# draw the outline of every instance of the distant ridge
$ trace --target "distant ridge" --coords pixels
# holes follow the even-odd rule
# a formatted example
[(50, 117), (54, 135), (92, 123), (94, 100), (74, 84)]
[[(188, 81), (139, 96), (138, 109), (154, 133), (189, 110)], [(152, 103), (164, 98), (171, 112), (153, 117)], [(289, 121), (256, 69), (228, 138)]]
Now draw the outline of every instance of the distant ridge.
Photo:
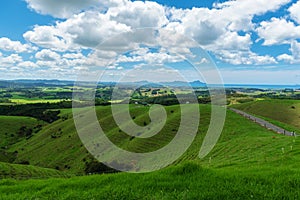
[[(98, 85), (101, 86), (110, 86), (112, 87), (116, 85), (116, 84), (124, 86), (132, 86), (130, 87), (138, 86), (151, 87), (153, 88), (166, 86), (164, 87), (206, 87), (206, 84), (198, 80), (199, 81), (187, 82), (180, 81), (164, 82), (159, 82), (157, 83), (145, 81), (129, 82), (119, 82), (121, 83), (113, 82), (99, 82)], [(76, 81), (63, 80), (51, 79), (53, 80), (39, 79), (34, 80), (26, 79), (20, 79), (16, 80), (0, 80), (0, 87), (22, 87), (43, 86), (73, 86), (75, 82)], [(85, 85), (89, 85), (95, 83), (86, 81), (84, 82), (79, 82)]]
[[(140, 86), (152, 88), (165, 87), (191, 87), (195, 88), (200, 87), (207, 87), (207, 84), (198, 80), (190, 82), (179, 81), (163, 82), (151, 82), (144, 80), (145, 81), (127, 82), (119, 82), (121, 83), (113, 82), (99, 82), (97, 86), (112, 87), (118, 84), (118, 85), (126, 87), (140, 87)], [(67, 80), (63, 80), (53, 79), (49, 80), (45, 79), (38, 79), (34, 80), (26, 79), (19, 79), (15, 80), (0, 80), (0, 88), (7, 87), (25, 87), (44, 86), (53, 87), (58, 86), (56, 87), (65, 86), (73, 86), (76, 81)], [(291, 85), (285, 84), (277, 84), (279, 85), (273, 84), (224, 84), (224, 88), (246, 88), (269, 89), (300, 89), (300, 85), (298, 84)], [(83, 82), (78, 82), (84, 86), (88, 86), (96, 84), (95, 82), (81, 81)], [(210, 86), (214, 86), (218, 87), (219, 85), (210, 84)]]

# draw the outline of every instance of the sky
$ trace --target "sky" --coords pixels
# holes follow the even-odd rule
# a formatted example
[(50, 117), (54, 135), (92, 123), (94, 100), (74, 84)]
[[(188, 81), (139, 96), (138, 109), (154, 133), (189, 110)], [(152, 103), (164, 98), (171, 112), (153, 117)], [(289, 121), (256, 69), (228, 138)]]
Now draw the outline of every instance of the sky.
[[(10, 0), (0, 2), (0, 79), (51, 79), (74, 80), (81, 75), (89, 79), (88, 74), (104, 73), (103, 80), (114, 80), (129, 79), (133, 81), (143, 80), (150, 76), (155, 80), (173, 81), (178, 79), (178, 75), (189, 81), (210, 79), (209, 75), (218, 71), (225, 84), (300, 84), (300, 0), (233, 0), (229, 1), (197, 0), (184, 1), (180, 0), (137, 1), (121, 0)], [(200, 69), (201, 75), (197, 74), (192, 67)], [(195, 47), (202, 51), (194, 51)]]

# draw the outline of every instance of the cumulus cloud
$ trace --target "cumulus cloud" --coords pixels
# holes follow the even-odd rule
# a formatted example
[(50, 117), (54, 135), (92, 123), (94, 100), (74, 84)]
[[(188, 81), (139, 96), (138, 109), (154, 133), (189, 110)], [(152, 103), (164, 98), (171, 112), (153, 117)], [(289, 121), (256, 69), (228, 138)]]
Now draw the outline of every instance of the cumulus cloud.
[(27, 52), (29, 53), (33, 51), (37, 50), (37, 48), (32, 46), (28, 44), (23, 44), (19, 41), (13, 41), (8, 38), (4, 37), (3, 37), (1, 38), (0, 39), (0, 49), (4, 50), (5, 51), (9, 51), (19, 53)]
[(121, 33), (125, 32), (130, 31), (130, 27), (124, 24), (114, 21), (110, 20), (109, 16), (107, 15), (92, 11), (82, 13), (71, 18), (63, 22), (57, 24), (56, 28), (64, 33), (64, 35), (70, 37), (73, 43), (80, 45), (84, 47), (94, 47), (98, 45), (107, 39)]
[(130, 31), (130, 27), (127, 26), (114, 21), (110, 21), (109, 16), (93, 11), (88, 11), (74, 16), (62, 22), (57, 22), (55, 26), (37, 26), (31, 31), (26, 32), (23, 36), (27, 40), (35, 44), (45, 48), (49, 48), (53, 50), (60, 51), (64, 51), (77, 50), (81, 48), (88, 48), (95, 47), (102, 42), (108, 38), (126, 31)]
[(288, 10), (290, 12), (291, 18), (295, 20), (299, 25), (300, 23), (300, 2), (299, 0), (291, 6)]
[(300, 38), (300, 26), (296, 26), (294, 23), (283, 18), (271, 18), (271, 20), (269, 21), (265, 21), (261, 22), (259, 27), (256, 30), (260, 38), (264, 40), (263, 45), (271, 45), (282, 44), (286, 44), (290, 43), (290, 41), (295, 39)]
[[(188, 36), (196, 40), (203, 48), (213, 52), (215, 54), (220, 54), (220, 52), (228, 52), (221, 56), (223, 61), (227, 61), (230, 63), (235, 63), (252, 64), (256, 59), (260, 63), (274, 63), (275, 59), (270, 56), (264, 56), (260, 57), (256, 54), (251, 52), (252, 39), (249, 31), (253, 31), (255, 26), (252, 21), (255, 16), (262, 15), (269, 11), (274, 11), (278, 9), (282, 6), (290, 2), (290, 0), (260, 1), (262, 0), (234, 0), (232, 1), (227, 1), (223, 3), (215, 3), (213, 9), (204, 8), (182, 9), (177, 9), (173, 8), (168, 10), (170, 14), (170, 22), (166, 27)], [(251, 55), (251, 59), (242, 57), (238, 57), (232, 58), (232, 52), (235, 51), (249, 52), (247, 53), (240, 53), (239, 56), (246, 56)], [(243, 31), (247, 33), (241, 35), (239, 31)]]
[(262, 56), (257, 54), (250, 51), (246, 51), (232, 50), (230, 51), (226, 50), (222, 50), (215, 54), (221, 60), (231, 64), (238, 65), (260, 65), (273, 64), (277, 63), (276, 59), (271, 56), (267, 55)]
[(23, 68), (38, 68), (38, 65), (36, 63), (29, 61), (23, 61), (25, 62), (21, 62), (16, 66)]
[(87, 9), (91, 9), (92, 8), (101, 10), (102, 9), (108, 6), (112, 6), (118, 3), (118, 1), (116, 0), (115, 1), (109, 0), (26, 0), (27, 4), (28, 2), (28, 7), (34, 10), (39, 13), (43, 14), (47, 14), (60, 18), (66, 18), (70, 17), (74, 14), (76, 14)]
[(155, 2), (145, 1), (146, 2), (138, 1), (132, 2), (127, 0), (124, 4), (117, 7), (113, 7), (109, 9), (108, 8), (107, 15), (111, 17), (110, 18), (111, 20), (124, 24), (133, 28), (152, 27), (161, 27), (166, 24), (167, 24), (168, 20), (166, 16), (165, 8), (161, 5)]
[(62, 31), (58, 29), (54, 26), (35, 26), (32, 30), (27, 32), (23, 34), (23, 37), (28, 41), (37, 45), (41, 47), (46, 48), (54, 49), (60, 51), (65, 51), (69, 49), (71, 45), (71, 43), (70, 38), (66, 37)]
[(35, 54), (35, 58), (42, 61), (57, 61), (59, 60), (61, 56), (57, 53), (47, 49), (44, 49), (40, 51)]
[(63, 54), (63, 58), (72, 59), (79, 59), (84, 57), (82, 53), (78, 52), (80, 53), (69, 53)]
[(17, 54), (12, 54), (8, 56), (3, 56), (3, 54), (0, 58), (0, 65), (5, 67), (10, 66), (16, 64), (20, 62), (22, 62), (22, 60), (23, 60), (21, 56)]
[[(49, 69), (52, 73), (65, 74), (73, 73), (75, 70), (92, 68), (96, 66), (100, 67), (111, 66), (111, 69), (123, 70), (118, 64), (125, 62), (141, 62), (150, 63), (179, 62), (184, 58), (169, 54), (169, 52), (186, 56), (192, 56), (191, 47), (195, 47), (196, 42), (216, 56), (219, 60), (236, 65), (256, 65), (275, 64), (279, 61), (294, 63), (300, 60), (299, 44), (296, 40), (300, 38), (299, 13), (300, 0), (288, 9), (289, 17), (281, 18), (273, 18), (258, 24), (253, 20), (255, 16), (263, 15), (268, 12), (275, 11), (292, 0), (274, 0), (270, 1), (252, 0), (233, 0), (222, 3), (215, 3), (212, 8), (203, 8), (181, 9), (166, 7), (152, 1), (105, 0), (101, 1), (97, 0), (26, 0), (28, 7), (41, 14), (47, 14), (61, 19), (51, 25), (35, 26), (29, 31), (23, 34), (24, 39), (42, 49), (41, 51), (37, 52), (31, 60), (25, 61), (17, 54), (3, 56), (0, 51), (1, 62), (21, 68)], [(286, 54), (280, 55), (276, 59), (269, 55), (260, 55), (252, 50), (254, 32), (256, 32), (265, 45), (290, 44), (290, 55)], [(12, 41), (7, 38), (0, 38), (0, 49), (17, 53), (36, 51), (36, 47), (16, 41)], [(141, 43), (153, 46), (159, 43), (163, 47), (157, 53), (138, 45)], [(138, 28), (155, 27), (163, 29), (157, 32)], [(129, 54), (118, 57), (119, 53), (128, 51), (136, 49)], [(81, 52), (87, 49), (93, 51), (89, 54)], [(135, 29), (139, 29), (136, 34), (131, 34)], [(191, 43), (189, 39), (197, 41)], [(205, 59), (200, 62), (205, 64)]]
[(291, 47), (290, 49), (291, 55), (286, 54), (282, 54), (277, 57), (278, 60), (281, 61), (282, 61), (293, 64), (298, 63), (300, 63), (300, 43), (296, 41), (292, 41), (291, 43)]
[(165, 63), (178, 62), (182, 61), (182, 58), (178, 56), (174, 55), (171, 55), (165, 52), (159, 52), (155, 53), (151, 52), (147, 52), (142, 55), (128, 56), (122, 55), (117, 59), (117, 63), (128, 62), (145, 62), (151, 64), (161, 64)]

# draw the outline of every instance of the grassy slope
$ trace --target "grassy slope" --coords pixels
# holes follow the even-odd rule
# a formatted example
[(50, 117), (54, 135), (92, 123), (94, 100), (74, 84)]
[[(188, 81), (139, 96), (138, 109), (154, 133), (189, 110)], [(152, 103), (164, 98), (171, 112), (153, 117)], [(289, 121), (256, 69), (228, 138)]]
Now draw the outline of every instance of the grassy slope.
[(33, 118), (28, 117), (10, 116), (0, 116), (0, 162), (12, 162), (14, 161), (16, 157), (16, 153), (14, 152), (6, 152), (8, 147), (10, 149), (10, 145), (14, 144), (17, 142), (25, 139), (25, 136), (19, 136), (18, 132), (22, 126), (26, 126), (28, 129), (32, 129), (35, 130), (34, 127), (39, 124), (44, 124), (43, 122), (39, 122), (39, 121)]
[(20, 179), (39, 178), (59, 177), (67, 177), (67, 174), (57, 170), (44, 168), (34, 166), (26, 165), (11, 164), (7, 163), (0, 162), (0, 179), (4, 179), (11, 178)]
[(27, 126), (28, 128), (32, 128), (38, 124), (40, 123), (35, 119), (30, 117), (9, 116), (0, 116), (0, 136), (1, 140), (0, 143), (0, 147), (4, 147), (5, 146), (16, 142), (16, 134), (19, 129), (23, 126)]
[[(189, 149), (177, 162), (178, 166), (172, 166), (161, 171), (145, 174), (129, 174), (123, 173), (111, 175), (104, 175), (81, 177), (66, 179), (35, 180), (23, 181), (0, 181), (0, 190), (1, 196), (13, 199), (42, 198), (46, 196), (50, 198), (93, 198), (138, 199), (142, 198), (151, 199), (214, 198), (229, 199), (238, 198), (243, 199), (276, 198), (280, 199), (284, 198), (295, 199), (299, 198), (299, 188), (300, 172), (298, 168), (300, 150), (299, 139), (297, 138), (278, 135), (228, 110), (225, 126), (219, 141), (211, 153), (202, 160), (196, 159), (204, 134), (199, 134)], [(24, 148), (24, 153), (19, 153), (20, 158), (28, 158), (30, 162), (40, 166), (54, 166), (58, 164), (64, 165), (67, 160), (72, 172), (80, 172), (83, 166), (82, 158), (88, 156), (77, 137), (71, 119), (64, 121), (59, 121), (49, 125), (40, 133), (29, 140), (18, 144)], [(140, 152), (139, 142), (135, 141), (135, 145), (131, 146), (128, 141), (114, 136), (114, 125), (112, 122), (107, 128), (111, 133), (112, 138), (119, 146)], [(201, 106), (202, 123), (198, 133), (205, 132), (209, 119), (209, 107)], [(141, 123), (147, 120), (147, 115), (140, 110), (145, 108), (136, 108), (132, 115), (140, 116), (135, 119)], [(101, 124), (110, 122), (108, 107), (99, 107), (97, 111), (109, 116), (99, 120)], [(61, 137), (54, 139), (50, 136), (52, 132), (61, 128), (63, 133)], [(169, 123), (175, 124), (177, 116), (176, 106), (166, 109), (176, 111), (172, 114), (175, 119)], [(151, 150), (151, 142), (143, 142), (144, 147)], [(167, 138), (171, 139), (173, 134), (165, 129)], [(70, 114), (70, 110), (64, 110), (63, 114)], [(79, 160), (82, 166), (77, 166)], [(48, 151), (51, 146), (53, 151)], [(69, 148), (71, 144), (75, 148)]]
[(260, 116), (261, 116), (270, 121), (278, 125), (286, 128), (290, 130), (296, 130), (299, 134), (300, 132), (300, 101), (298, 100), (265, 100), (261, 101), (258, 101), (241, 104), (234, 105), (233, 107), (244, 111), (250, 113)]
[[(89, 154), (87, 152), (81, 143), (76, 133), (72, 118), (71, 118), (64, 121), (63, 120), (59, 120), (51, 124), (46, 125), (40, 132), (28, 140), (24, 140), (20, 142), (15, 144), (9, 151), (18, 151), (18, 156), (16, 162), (23, 160), (29, 161), (33, 165), (50, 168), (54, 168), (62, 170), (67, 170), (71, 172), (83, 172), (84, 168), (84, 162), (81, 160)], [(70, 109), (67, 113), (63, 112), (63, 113), (67, 114), (72, 111)], [(58, 138), (52, 138), (52, 135), (56, 137)]]
[[(84, 160), (89, 158), (90, 156), (81, 142), (75, 129), (72, 117), (71, 109), (64, 109), (61, 114), (65, 116), (68, 115), (70, 119), (64, 120), (59, 120), (43, 128), (43, 130), (28, 140), (25, 140), (14, 145), (10, 150), (12, 152), (17, 150), (19, 152), (17, 162), (20, 160), (28, 160), (31, 164), (46, 167), (57, 168), (70, 171), (74, 173), (82, 174), (84, 169)], [(130, 137), (125, 134), (120, 132), (111, 115), (110, 107), (100, 107), (97, 107), (97, 112), (100, 123), (107, 134), (114, 143), (122, 148), (137, 152), (143, 152), (157, 149), (168, 143), (177, 132), (173, 130), (178, 124), (180, 113), (177, 106), (166, 107), (170, 116), (167, 125), (161, 132), (161, 133), (147, 140), (138, 139), (130, 140)], [(149, 118), (147, 112), (149, 108), (145, 107), (136, 107), (134, 106), (132, 110), (132, 116), (134, 116), (137, 123), (143, 125), (144, 122), (149, 123)], [(210, 110), (204, 106), (207, 114)], [(52, 138), (52, 135), (60, 136), (56, 138)], [(171, 109), (173, 112), (171, 115)]]
[[(278, 135), (230, 111), (228, 111), (225, 126), (220, 139), (213, 151), (204, 159), (200, 161), (203, 166), (211, 165), (217, 167), (232, 165), (248, 165), (254, 163), (280, 163), (282, 156), (282, 150), (284, 149), (285, 155), (298, 160), (297, 154), (300, 152), (300, 148), (297, 144), (298, 140), (294, 138)], [(17, 161), (22, 160), (28, 160), (30, 164), (43, 167), (58, 168), (62, 170), (67, 170), (73, 173), (82, 174), (84, 169), (84, 159), (89, 159), (89, 154), (84, 147), (78, 137), (75, 129), (71, 115), (71, 110), (66, 109), (61, 113), (64, 115), (69, 114), (69, 119), (64, 121), (60, 120), (47, 126), (38, 134), (29, 139), (16, 144), (10, 151), (17, 151), (19, 152)], [(145, 140), (136, 138), (132, 140), (127, 136), (119, 131), (115, 124), (111, 115), (109, 107), (97, 107), (97, 114), (105, 117), (99, 117), (100, 123), (107, 134), (114, 143), (122, 148), (137, 152), (142, 152), (154, 150), (160, 148), (169, 142), (176, 133), (176, 127), (178, 124), (180, 113), (177, 106), (171, 106), (166, 108), (170, 116), (167, 124), (161, 132), (152, 138)], [(196, 139), (188, 150), (176, 163), (179, 163), (188, 160), (197, 160), (198, 153), (209, 122), (210, 113), (210, 107), (201, 105), (201, 121), (199, 130)], [(149, 121), (148, 115), (145, 111), (149, 108), (141, 107), (133, 107), (131, 116), (135, 116), (137, 124), (142, 124)], [(56, 138), (50, 136), (54, 133), (60, 133), (60, 137)], [(170, 114), (172, 109), (174, 112)]]
[(25, 181), (5, 180), (0, 182), (0, 189), (1, 197), (7, 199), (108, 199), (299, 199), (300, 195), (300, 175), (299, 171), (282, 168), (265, 168), (253, 167), (249, 170), (231, 169), (217, 169), (201, 168), (198, 164), (190, 163), (186, 163), (181, 165), (168, 168), (161, 171), (145, 174), (128, 174), (124, 173), (105, 175), (96, 175), (92, 176), (78, 177), (67, 179), (29, 180)]

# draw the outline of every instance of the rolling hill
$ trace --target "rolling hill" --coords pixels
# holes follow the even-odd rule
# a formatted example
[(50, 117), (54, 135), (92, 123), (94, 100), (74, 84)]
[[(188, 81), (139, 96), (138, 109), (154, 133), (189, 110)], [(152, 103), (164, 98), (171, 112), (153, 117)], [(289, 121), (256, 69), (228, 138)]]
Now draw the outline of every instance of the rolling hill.
[[(297, 138), (285, 137), (268, 130), (230, 111), (227, 112), (227, 116), (225, 124), (220, 140), (210, 154), (201, 160), (198, 157), (199, 150), (208, 127), (210, 116), (210, 106), (206, 105), (200, 105), (201, 114), (200, 127), (194, 141), (188, 150), (175, 163), (176, 165), (185, 161), (194, 160), (205, 166), (213, 166), (218, 167), (234, 165), (240, 165), (247, 166), (249, 163), (264, 164), (280, 162), (282, 158), (282, 148), (286, 150), (284, 156), (288, 156), (298, 160), (297, 154), (300, 150), (297, 144)], [(80, 140), (77, 134), (71, 112), (71, 109), (63, 109), (61, 115), (68, 116), (44, 127), (40, 132), (29, 139), (18, 142), (9, 149), (9, 152), (18, 152), (17, 158), (15, 162), (28, 161), (30, 164), (42, 167), (52, 168), (77, 174), (83, 174), (87, 163), (93, 159)], [(100, 106), (96, 108), (99, 121), (110, 140), (115, 144), (121, 148), (135, 152), (149, 152), (160, 148), (169, 143), (173, 138), (177, 131), (180, 118), (179, 106), (170, 106), (166, 107), (168, 115), (167, 123), (160, 133), (148, 139), (134, 138), (123, 133), (116, 125), (111, 114), (111, 110), (109, 106)], [(131, 115), (134, 119), (136, 123), (141, 125), (150, 123), (148, 113), (149, 107), (139, 106), (132, 106), (131, 111)]]
[(273, 123), (286, 128), (287, 129), (291, 131), (295, 130), (296, 132), (300, 133), (300, 101), (298, 100), (259, 100), (261, 101), (257, 101), (240, 104), (233, 105), (233, 107), (241, 110), (255, 115), (260, 116)]
[[(55, 199), (138, 199), (186, 199), (201, 198), (208, 199), (212, 198), (227, 199), (239, 198), (244, 199), (298, 199), (300, 195), (300, 171), (298, 165), (300, 158), (300, 146), (298, 137), (290, 137), (276, 134), (241, 116), (229, 110), (221, 137), (213, 150), (203, 159), (198, 159), (198, 153), (208, 126), (210, 118), (210, 105), (200, 105), (201, 116), (200, 125), (196, 138), (185, 154), (172, 165), (163, 170), (144, 174), (130, 174), (126, 173), (108, 174), (75, 177), (67, 179), (63, 178), (42, 180), (28, 180), (24, 181), (8, 180), (0, 180), (0, 189), (1, 197), (8, 199), (24, 199), (49, 197)], [(64, 171), (79, 174), (84, 174), (85, 164), (92, 158), (80, 141), (75, 129), (71, 109), (62, 109), (61, 114), (62, 118), (54, 123), (46, 125), (29, 139), (20, 141), (9, 148), (10, 152), (18, 151), (16, 162), (23, 160), (40, 167), (55, 168)], [(170, 106), (166, 107), (168, 118), (167, 124), (159, 134), (147, 140), (132, 138), (121, 132), (114, 122), (109, 106), (98, 106), (96, 110), (99, 121), (109, 138), (121, 148), (137, 152), (153, 151), (167, 144), (175, 136), (180, 118), (179, 106)], [(148, 113), (149, 107), (131, 106), (131, 115), (137, 124), (144, 125), (150, 123)], [(271, 105), (268, 109), (275, 109)]]
[(20, 131), (21, 127), (25, 127), (28, 129), (32, 129), (32, 130), (40, 124), (45, 124), (42, 122), (40, 122), (34, 118), (29, 117), (11, 116), (0, 116), (0, 139), (1, 137), (0, 143), (0, 147), (4, 147), (15, 143), (19, 140), (22, 135), (18, 135), (18, 133), (21, 134)]
[(12, 179), (10, 178), (17, 179), (37, 179), (55, 177), (57, 178), (62, 177), (69, 177), (71, 176), (66, 173), (64, 173), (60, 171), (52, 169), (38, 167), (34, 166), (17, 164), (12, 164), (0, 162), (0, 179)]

